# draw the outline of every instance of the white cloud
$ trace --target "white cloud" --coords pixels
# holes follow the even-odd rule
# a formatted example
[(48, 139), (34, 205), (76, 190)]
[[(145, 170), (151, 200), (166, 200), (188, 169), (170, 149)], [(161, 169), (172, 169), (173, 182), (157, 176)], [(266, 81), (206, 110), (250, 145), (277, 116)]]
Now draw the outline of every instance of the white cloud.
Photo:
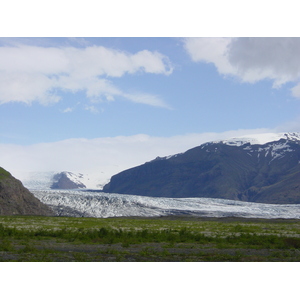
[[(133, 54), (98, 46), (82, 48), (67, 47), (55, 48), (51, 47), (47, 48), (33, 46), (19, 45), (14, 47), (10, 47), (6, 46), (0, 47), (0, 104), (15, 101), (24, 102), (29, 104), (35, 101), (45, 104), (56, 102), (61, 99), (55, 95), (55, 90), (61, 90), (69, 92), (85, 91), (87, 97), (91, 99), (104, 97), (109, 100), (114, 99), (115, 96), (122, 96), (131, 101), (137, 102), (133, 100), (134, 96), (129, 96), (126, 92), (119, 89), (113, 82), (114, 78), (120, 77), (126, 74), (143, 73), (151, 73), (156, 74), (169, 75), (173, 70), (172, 66), (168, 58), (157, 52), (152, 52), (145, 50)], [(158, 101), (153, 95), (153, 101), (138, 101), (142, 103), (150, 105), (161, 106), (162, 100)]]
[(0, 70), (10, 73), (42, 74), (47, 75), (60, 73), (65, 72), (69, 64), (69, 60), (66, 51), (62, 49), (58, 48), (46, 48), (33, 46), (21, 45), (20, 46), (10, 47), (0, 47)]
[(291, 89), (292, 95), (297, 98), (300, 98), (300, 84), (299, 82), (296, 86)]
[(216, 68), (218, 69), (219, 73), (226, 74), (230, 74), (234, 72), (234, 70), (228, 60), (227, 55), (227, 49), (230, 43), (231, 43), (231, 39), (227, 38), (188, 38), (184, 40), (185, 42), (185, 48), (188, 53), (191, 57), (193, 61), (198, 62), (202, 62), (211, 63), (215, 64)]
[(69, 107), (61, 111), (64, 113), (69, 113), (73, 111), (75, 109), (73, 108)]
[(166, 108), (171, 109), (163, 100), (159, 98), (159, 96), (148, 94), (137, 93), (127, 94), (126, 93), (121, 95), (124, 95), (122, 96), (132, 101), (133, 102), (151, 105), (153, 106), (162, 107)]
[(60, 97), (56, 95), (53, 89), (56, 81), (42, 74), (15, 73), (5, 73), (0, 71), (0, 104), (14, 101), (23, 102), (29, 104), (34, 101), (38, 101), (43, 104), (54, 103), (58, 102), (60, 99)]
[(79, 104), (80, 106), (80, 102), (78, 102), (71, 107), (66, 107), (65, 109), (61, 109), (60, 112), (65, 113), (70, 113), (74, 111)]
[(52, 143), (35, 144), (27, 146), (3, 144), (0, 144), (1, 167), (3, 167), (9, 171), (16, 177), (22, 180), (22, 175), (28, 172), (67, 171), (94, 174), (105, 182), (113, 175), (126, 169), (139, 165), (156, 158), (158, 156), (166, 156), (179, 153), (209, 141), (224, 139), (250, 134), (270, 132), (268, 129), (255, 129), (253, 130), (243, 130), (229, 131), (221, 133), (199, 133), (168, 137), (155, 137), (142, 134), (131, 136), (122, 136), (92, 139), (70, 139)]
[(145, 72), (150, 73), (159, 74), (161, 73), (167, 75), (171, 74), (173, 70), (173, 68), (168, 58), (157, 52), (156, 51), (153, 53), (147, 50), (143, 50), (132, 56), (132, 61), (134, 66), (135, 64), (135, 69), (137, 69), (142, 68)]
[(99, 112), (99, 111), (95, 106), (91, 105), (87, 105), (86, 107), (85, 105), (85, 110), (89, 111), (94, 114), (98, 114)]
[(273, 87), (278, 88), (288, 82), (294, 82), (297, 84), (292, 90), (292, 94), (296, 97), (300, 97), (300, 89), (298, 85), (300, 78), (300, 63), (299, 59), (300, 47), (300, 38), (188, 38), (184, 40), (184, 47), (194, 62), (200, 62), (213, 63), (220, 74), (234, 76), (245, 82), (254, 83), (258, 81), (267, 79), (273, 81)]

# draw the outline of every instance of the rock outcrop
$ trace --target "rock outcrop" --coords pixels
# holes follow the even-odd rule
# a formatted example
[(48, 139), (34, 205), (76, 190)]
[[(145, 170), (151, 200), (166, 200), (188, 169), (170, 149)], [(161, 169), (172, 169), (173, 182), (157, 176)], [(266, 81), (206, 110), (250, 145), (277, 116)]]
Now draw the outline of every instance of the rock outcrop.
[(29, 190), (25, 188), (21, 182), (15, 178), (7, 171), (0, 167), (0, 215), (44, 215), (48, 216), (55, 215), (51, 208), (44, 204), (32, 194)]

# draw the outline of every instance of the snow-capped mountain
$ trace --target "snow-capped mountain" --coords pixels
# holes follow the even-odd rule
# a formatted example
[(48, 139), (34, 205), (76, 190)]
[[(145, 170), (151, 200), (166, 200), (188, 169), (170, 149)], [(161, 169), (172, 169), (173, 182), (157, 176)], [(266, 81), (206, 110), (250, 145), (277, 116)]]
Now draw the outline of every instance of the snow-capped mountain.
[[(300, 144), (300, 133), (273, 133), (269, 134), (262, 134), (254, 136), (253, 135), (216, 142), (212, 143), (222, 143), (230, 146), (242, 147), (246, 151), (250, 151), (248, 155), (255, 155), (259, 158), (262, 153), (266, 156), (270, 156), (272, 160), (268, 163), (270, 163), (275, 159), (283, 158), (286, 154), (286, 152), (292, 152), (296, 150), (291, 146), (294, 144)], [(262, 145), (256, 148), (254, 145)], [(241, 146), (246, 146), (245, 148)]]
[(104, 186), (104, 191), (116, 193), (163, 197), (202, 197), (232, 199), (246, 201), (270, 203), (300, 203), (300, 133), (272, 133), (247, 136), (220, 141), (206, 143), (182, 153), (166, 157), (159, 157), (154, 160), (122, 172), (112, 177), (110, 183)]
[[(231, 146), (241, 146), (245, 144), (256, 145), (261, 145), (266, 144), (272, 142), (278, 141), (281, 139), (287, 140), (289, 141), (300, 142), (300, 133), (261, 133), (263, 134), (247, 135), (243, 136), (229, 139), (225, 140), (219, 140), (206, 143), (205, 142), (202, 146), (213, 143), (214, 144), (222, 143)], [(155, 160), (169, 159), (172, 158), (182, 155), (184, 153), (178, 153), (178, 154), (166, 156), (164, 157), (159, 157), (159, 156), (154, 159)]]
[(80, 174), (75, 174), (71, 172), (67, 172), (65, 171), (54, 175), (53, 179), (54, 181), (52, 185), (51, 184), (51, 189), (75, 189), (86, 188), (86, 187), (81, 181), (83, 177), (83, 174), (79, 173)]
[(239, 137), (226, 140), (215, 141), (212, 143), (222, 143), (226, 144), (230, 146), (239, 146), (250, 143), (251, 145), (255, 145), (259, 144), (261, 145), (266, 144), (272, 142), (278, 141), (282, 139), (289, 141), (300, 142), (300, 133), (262, 133), (264, 134), (248, 135)]
[(75, 189), (82, 188), (97, 189), (101, 189), (108, 180), (104, 180), (101, 176), (101, 171), (100, 174), (84, 174), (77, 172), (71, 172), (63, 171), (65, 172), (55, 171), (50, 171), (48, 172), (23, 172), (17, 175), (20, 179), (25, 187), (31, 190), (52, 189)]

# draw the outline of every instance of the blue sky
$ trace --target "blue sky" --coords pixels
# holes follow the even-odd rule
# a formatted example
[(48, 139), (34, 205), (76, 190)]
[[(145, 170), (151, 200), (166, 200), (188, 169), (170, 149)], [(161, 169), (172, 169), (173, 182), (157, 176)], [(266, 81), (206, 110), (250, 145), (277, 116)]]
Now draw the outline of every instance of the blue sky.
[[(119, 171), (145, 162), (156, 157), (182, 152), (207, 141), (261, 132), (299, 131), (300, 65), (298, 57), (300, 46), (300, 38), (182, 38), (178, 37), (112, 38), (14, 38), (0, 38), (0, 151), (3, 166), (15, 172), (59, 170), (95, 172), (102, 171), (110, 176)], [(88, 153), (88, 158), (82, 159)]]
[[(241, 70), (218, 70), (218, 53), (213, 54), (205, 53), (201, 48), (205, 47), (205, 41), (187, 48), (189, 40), (182, 38), (5, 38), (0, 40), (2, 52), (2, 81), (0, 97), (0, 142), (26, 145), (38, 143), (53, 142), (73, 138), (86, 138), (90, 139), (102, 137), (127, 136), (142, 134), (167, 137), (192, 133), (219, 132), (242, 129), (277, 128), (297, 119), (300, 113), (298, 95), (293, 95), (292, 88), (297, 86), (298, 70), (294, 70), (292, 51), (273, 53), (270, 47), (270, 55), (274, 55), (274, 60), (260, 65), (260, 61), (267, 53), (263, 47), (268, 44), (268, 39), (259, 38), (251, 42), (258, 47), (253, 48), (253, 66), (247, 65)], [(241, 65), (246, 58), (248, 43), (235, 41), (237, 50), (233, 49), (229, 55), (236, 55)], [(98, 88), (85, 83), (81, 84), (77, 80), (94, 81)], [(269, 43), (288, 44), (287, 39), (278, 39)], [(105, 64), (107, 59), (120, 59), (112, 66)], [(293, 45), (296, 50), (300, 43), (299, 39), (293, 39)], [(286, 55), (288, 60), (281, 59), (282, 67), (275, 60)], [(279, 87), (272, 87), (276, 81), (285, 80)], [(95, 50), (91, 59), (87, 55), (88, 49)], [(193, 58), (192, 53), (197, 52), (200, 58)], [(216, 38), (214, 48), (221, 44)], [(136, 55), (140, 55), (139, 61), (133, 61)], [(97, 67), (90, 72), (88, 70), (98, 63)], [(64, 64), (74, 64), (70, 68)], [(251, 73), (253, 78), (245, 78)], [(73, 57), (67, 57), (77, 51)], [(232, 68), (238, 68), (237, 62)], [(62, 82), (56, 83), (57, 77)], [(68, 80), (63, 81), (65, 74)]]

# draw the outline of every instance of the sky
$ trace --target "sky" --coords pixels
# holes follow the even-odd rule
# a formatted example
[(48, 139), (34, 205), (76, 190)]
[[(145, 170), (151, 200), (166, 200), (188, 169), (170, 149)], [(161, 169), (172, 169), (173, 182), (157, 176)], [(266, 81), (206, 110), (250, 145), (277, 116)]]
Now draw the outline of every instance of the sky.
[(159, 137), (208, 132), (221, 132), (240, 129), (274, 128), (296, 120), (300, 112), (299, 107), (300, 86), (298, 82), (300, 67), (297, 56), (300, 49), (300, 39), (259, 38), (255, 39), (206, 38), (57, 38), (0, 39), (0, 103), (1, 107), (0, 118), (0, 142), (25, 145), (54, 142), (72, 138), (85, 138), (92, 139), (102, 137), (129, 136), (140, 134)]
[(164, 156), (185, 151), (207, 141), (265, 132), (300, 131), (299, 119), (300, 113), (300, 63), (298, 57), (300, 49), (300, 38), (254, 37), (245, 38), (213, 37), (194, 38), (180, 37), (105, 37), (101, 38), (5, 37), (0, 39), (0, 151), (2, 166), (14, 171), (54, 171), (99, 172), (112, 173), (141, 164), (158, 156)]

